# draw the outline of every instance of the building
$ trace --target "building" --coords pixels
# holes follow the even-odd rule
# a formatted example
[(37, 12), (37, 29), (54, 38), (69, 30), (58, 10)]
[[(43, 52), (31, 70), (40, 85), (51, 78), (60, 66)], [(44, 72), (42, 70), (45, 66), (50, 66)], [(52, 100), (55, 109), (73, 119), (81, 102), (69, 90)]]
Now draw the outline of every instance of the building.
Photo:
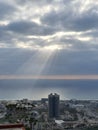
[(53, 96), (52, 92), (49, 96), (48, 94), (48, 110), (49, 108), (48, 113), (49, 118), (57, 118), (55, 119), (59, 118), (59, 95), (55, 93)]
[(48, 102), (48, 98), (42, 98), (41, 101), (41, 103), (45, 103)]

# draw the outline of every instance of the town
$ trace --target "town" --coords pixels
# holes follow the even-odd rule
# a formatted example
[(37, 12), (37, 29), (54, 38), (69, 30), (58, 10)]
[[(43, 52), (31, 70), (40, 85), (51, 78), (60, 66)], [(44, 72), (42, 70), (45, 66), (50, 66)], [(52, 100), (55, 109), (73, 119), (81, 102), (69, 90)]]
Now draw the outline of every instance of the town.
[(49, 94), (47, 98), (43, 98), (40, 100), (30, 100), (26, 99), (18, 100), (9, 100), (11, 101), (4, 100), (0, 100), (0, 124), (11, 124), (20, 123), (24, 124), (26, 130), (62, 130), (66, 129), (71, 130), (82, 130), (80, 129), (86, 130), (90, 129), (90, 128), (95, 130), (98, 129), (98, 100), (78, 100), (74, 99), (68, 100), (61, 100), (59, 95), (55, 93), (56, 94)]

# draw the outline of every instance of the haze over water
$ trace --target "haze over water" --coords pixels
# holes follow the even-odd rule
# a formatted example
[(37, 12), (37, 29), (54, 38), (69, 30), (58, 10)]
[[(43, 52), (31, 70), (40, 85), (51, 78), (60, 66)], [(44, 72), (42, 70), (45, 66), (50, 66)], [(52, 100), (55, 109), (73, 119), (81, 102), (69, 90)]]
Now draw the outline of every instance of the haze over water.
[(90, 100), (96, 99), (94, 100), (98, 99), (98, 95), (97, 93), (98, 89), (97, 84), (98, 84), (98, 80), (38, 80), (35, 84), (35, 80), (2, 80), (0, 81), (2, 86), (0, 93), (1, 99), (21, 99), (26, 98), (36, 100), (38, 100), (45, 97), (46, 98), (47, 98), (49, 93), (56, 93), (60, 94), (60, 98), (63, 99), (81, 99), (79, 100), (92, 99)]

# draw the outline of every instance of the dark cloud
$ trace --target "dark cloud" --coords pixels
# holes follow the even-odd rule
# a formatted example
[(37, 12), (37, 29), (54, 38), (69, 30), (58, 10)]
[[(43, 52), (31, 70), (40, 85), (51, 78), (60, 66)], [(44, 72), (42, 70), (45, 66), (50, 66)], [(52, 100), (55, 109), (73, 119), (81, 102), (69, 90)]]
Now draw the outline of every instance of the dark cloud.
[(43, 0), (39, 1), (33, 0), (34, 1), (30, 0), (29, 1), (27, 0), (22, 1), (24, 0), (17, 0), (16, 3), (20, 5), (24, 5), (31, 4), (38, 5), (42, 6), (40, 5), (45, 5), (53, 2), (53, 0)]
[(15, 41), (13, 40), (17, 39), (17, 36), (14, 34), (8, 31), (7, 27), (5, 25), (1, 25), (0, 28), (0, 45), (2, 48), (5, 47), (15, 47)]
[(52, 26), (54, 25), (55, 26), (58, 28), (60, 29), (58, 30), (69, 31), (85, 31), (94, 29), (98, 28), (98, 15), (96, 10), (95, 12), (96, 8), (91, 8), (83, 12), (80, 12), (76, 6), (76, 10), (75, 11), (74, 7), (73, 3), (72, 5), (70, 5), (70, 3), (68, 7), (65, 6), (65, 8), (61, 8), (60, 10), (54, 11), (56, 10), (51, 10), (51, 11), (43, 15), (45, 16), (41, 17), (41, 21), (45, 24)]
[[(66, 24), (67, 22), (67, 18), (69, 17), (68, 12), (67, 14), (65, 10), (64, 12), (62, 11), (58, 11), (52, 10), (51, 12), (47, 13), (42, 17), (41, 18), (42, 23), (46, 24), (50, 26), (57, 26), (55, 27), (59, 28), (60, 32), (62, 29), (62, 23), (64, 23), (65, 22), (66, 26), (67, 28), (67, 24)], [(66, 20), (66, 23), (65, 21), (64, 20)]]
[(97, 51), (77, 51), (78, 52), (72, 51), (72, 52), (65, 50), (57, 52), (52, 55), (47, 59), (49, 60), (45, 59), (47, 58), (46, 54), (43, 55), (38, 51), (19, 49), (9, 49), (5, 48), (7, 49), (0, 49), (0, 74), (30, 74), (28, 75), (35, 74), (48, 74), (52, 75), (57, 74), (57, 75), (76, 74), (98, 74), (97, 68), (98, 64), (98, 60), (97, 55), (98, 55)]
[(34, 51), (30, 51), (22, 49), (16, 48), (3, 48), (5, 49), (0, 48), (0, 73), (1, 75), (6, 74), (15, 74), (19, 68), (29, 60), (32, 56), (33, 54), (34, 56), (36, 52)]
[(40, 25), (37, 24), (33, 22), (27, 21), (16, 21), (14, 22), (13, 22), (7, 25), (7, 29), (10, 31), (24, 35), (36, 35), (34, 36), (38, 35), (42, 35), (43, 36), (47, 35), (51, 35), (57, 30), (53, 28), (48, 26)]
[(0, 19), (2, 20), (6, 19), (4, 20), (10, 19), (15, 11), (17, 10), (16, 7), (15, 7), (9, 3), (5, 2), (0, 2)]
[(71, 22), (73, 22), (73, 30), (79, 31), (83, 31), (97, 29), (98, 27), (98, 21), (97, 23), (98, 19), (98, 14), (88, 11), (88, 12), (85, 13), (87, 14), (83, 14), (78, 17), (78, 18)]

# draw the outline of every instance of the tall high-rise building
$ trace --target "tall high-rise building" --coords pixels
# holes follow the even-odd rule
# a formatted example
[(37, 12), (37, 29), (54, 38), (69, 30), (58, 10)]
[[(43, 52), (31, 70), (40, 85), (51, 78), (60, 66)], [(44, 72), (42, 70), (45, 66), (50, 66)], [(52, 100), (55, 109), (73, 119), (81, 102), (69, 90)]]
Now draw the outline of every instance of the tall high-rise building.
[(53, 96), (52, 92), (49, 96), (48, 94), (48, 106), (49, 112), (48, 110), (49, 118), (59, 118), (59, 98), (60, 96), (59, 95), (55, 93)]

